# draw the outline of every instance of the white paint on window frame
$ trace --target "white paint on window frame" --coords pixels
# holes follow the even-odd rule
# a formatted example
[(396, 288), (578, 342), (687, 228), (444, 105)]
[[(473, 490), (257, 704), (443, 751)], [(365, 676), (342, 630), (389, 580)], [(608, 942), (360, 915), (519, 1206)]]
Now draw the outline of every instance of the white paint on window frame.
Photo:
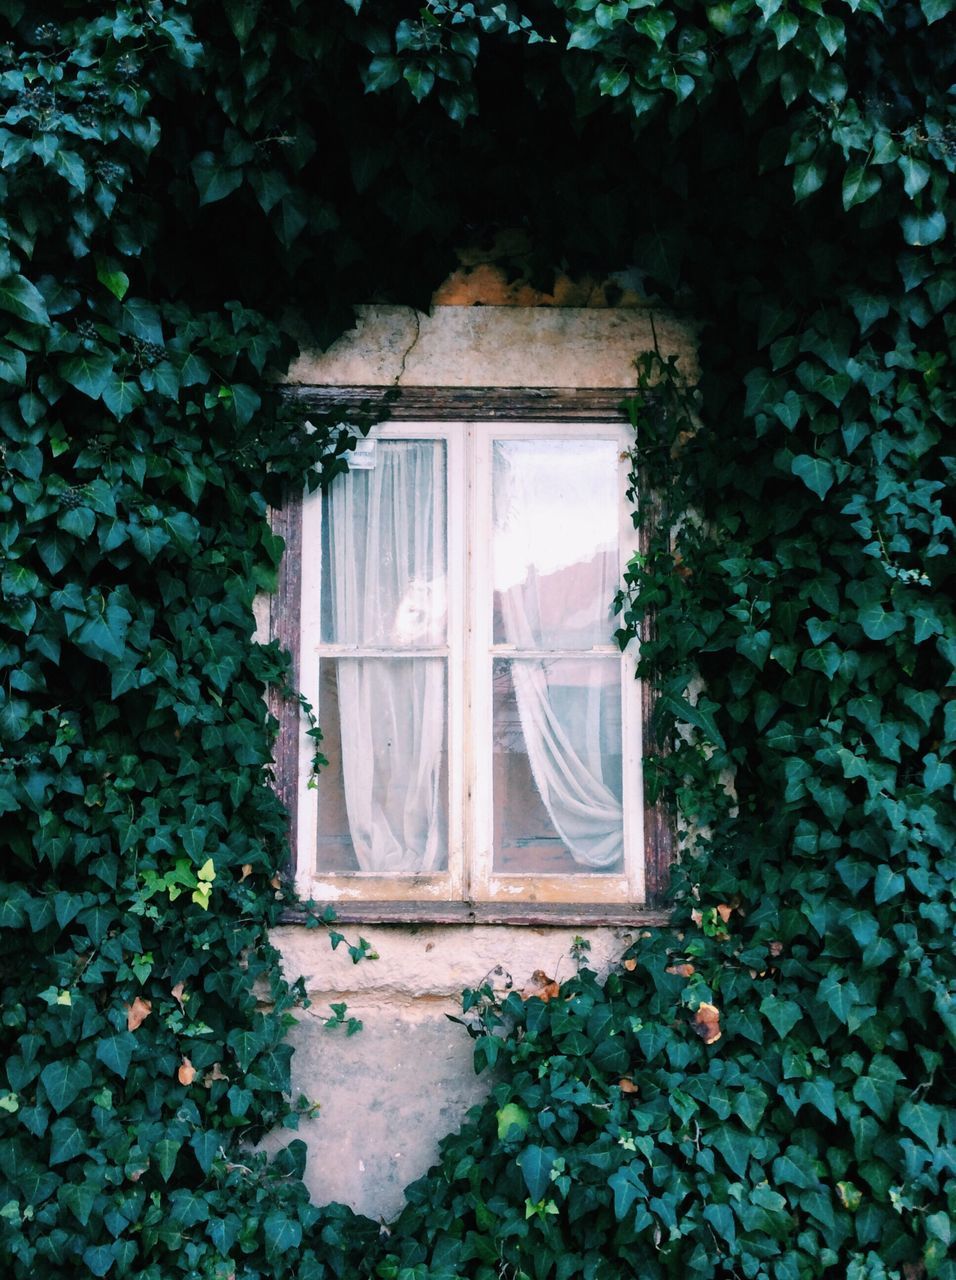
[[(493, 872), (492, 721), (492, 655), (515, 656), (513, 648), (492, 645), (491, 486), (492, 442), (497, 439), (580, 439), (613, 441), (619, 450), (619, 547), (621, 575), (639, 546), (627, 492), (632, 436), (624, 423), (521, 421), (384, 422), (373, 428), (367, 439), (442, 440), (446, 442), (448, 623), (446, 658), (448, 665), (448, 870), (442, 874), (398, 876), (372, 872), (333, 875), (317, 872), (318, 796), (310, 770), (314, 748), (304, 716), (300, 732), (297, 819), (297, 889), (302, 898), (329, 901), (464, 901), (642, 905), (645, 901), (641, 687), (636, 678), (637, 648), (633, 642), (623, 654), (610, 644), (599, 649), (619, 664), (622, 695), (622, 760), (624, 807), (624, 866), (622, 874), (504, 875)], [(345, 655), (360, 657), (364, 651), (321, 642), (322, 558), (322, 493), (318, 490), (303, 497), (299, 674), (300, 686), (322, 725), (318, 672), (321, 660)], [(414, 649), (401, 649), (394, 656), (414, 656)], [(442, 656), (442, 650), (429, 649), (429, 656)]]

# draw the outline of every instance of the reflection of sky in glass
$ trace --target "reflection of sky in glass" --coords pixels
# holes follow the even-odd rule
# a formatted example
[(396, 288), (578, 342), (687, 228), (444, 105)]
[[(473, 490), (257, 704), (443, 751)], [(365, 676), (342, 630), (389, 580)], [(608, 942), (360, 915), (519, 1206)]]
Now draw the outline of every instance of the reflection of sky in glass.
[(501, 592), (524, 581), (531, 567), (542, 575), (594, 559), (598, 552), (615, 547), (618, 533), (617, 445), (614, 441), (556, 440), (499, 440), (494, 442), (494, 586)]

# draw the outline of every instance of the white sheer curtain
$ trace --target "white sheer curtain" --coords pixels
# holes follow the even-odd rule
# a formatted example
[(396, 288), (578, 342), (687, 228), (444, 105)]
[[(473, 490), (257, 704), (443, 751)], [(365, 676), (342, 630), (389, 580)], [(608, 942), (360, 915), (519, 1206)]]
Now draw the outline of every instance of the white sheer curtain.
[(445, 493), (443, 444), (435, 441), (378, 441), (371, 456), (371, 468), (353, 471), (330, 487), (327, 566), (331, 579), (331, 643), (384, 650), (382, 656), (337, 659), (344, 791), (350, 832), (360, 870), (396, 874), (429, 873), (443, 868), (446, 859), (445, 808), (441, 785), (445, 730), (445, 658), (402, 657), (402, 650), (443, 646), (446, 639), (445, 602)]
[[(515, 658), (510, 662), (518, 712), (534, 782), (554, 827), (578, 865), (589, 870), (607, 869), (620, 861), (623, 851), (623, 818), (620, 788), (620, 744), (610, 747), (614, 727), (619, 724), (620, 690), (616, 659), (587, 656), (593, 645), (607, 643), (610, 635), (609, 605), (617, 585), (617, 507), (615, 456), (587, 455), (586, 441), (498, 442), (495, 447), (495, 574), (503, 641), (521, 650), (581, 650), (581, 657), (546, 659)], [(562, 502), (561, 479), (570, 467), (576, 500), (569, 508)]]

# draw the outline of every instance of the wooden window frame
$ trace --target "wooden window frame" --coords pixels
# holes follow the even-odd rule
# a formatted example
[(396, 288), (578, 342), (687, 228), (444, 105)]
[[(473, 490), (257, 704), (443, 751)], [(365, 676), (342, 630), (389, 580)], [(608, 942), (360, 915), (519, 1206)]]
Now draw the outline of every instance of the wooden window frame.
[[(493, 388), (408, 387), (302, 387), (287, 389), (286, 398), (301, 416), (380, 404), (387, 409), (382, 425), (474, 423), (528, 424), (607, 425), (621, 421), (621, 400), (633, 395), (633, 389)], [(673, 821), (661, 805), (650, 803), (643, 787), (643, 902), (619, 900), (589, 903), (452, 899), (429, 896), (382, 901), (365, 898), (340, 898), (333, 901), (337, 918), (345, 922), (382, 923), (484, 923), (590, 925), (662, 924), (667, 918), (660, 908), (676, 846)], [(301, 688), (301, 631), (303, 498), (297, 494), (272, 513), (272, 528), (287, 544), (270, 613), (270, 634), (292, 655), (291, 687)], [(298, 702), (274, 690), (270, 692), (270, 708), (280, 724), (275, 757), (275, 789), (290, 814), (289, 840), (293, 872), (300, 871), (298, 830), (302, 764), (302, 732)], [(642, 754), (659, 753), (661, 745), (653, 738), (654, 691), (643, 681), (640, 692)], [(640, 493), (645, 517), (635, 539), (637, 550), (645, 550), (654, 507), (654, 494)], [(644, 618), (643, 634), (653, 634), (654, 617)], [(300, 915), (290, 911), (287, 918), (294, 922)]]

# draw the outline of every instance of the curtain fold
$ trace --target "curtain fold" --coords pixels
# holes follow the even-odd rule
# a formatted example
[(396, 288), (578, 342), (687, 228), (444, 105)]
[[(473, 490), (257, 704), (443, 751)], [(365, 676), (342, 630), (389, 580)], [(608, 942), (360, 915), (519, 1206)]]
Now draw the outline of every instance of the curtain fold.
[[(618, 679), (606, 680), (609, 667), (617, 674), (615, 659), (588, 656), (589, 649), (610, 639), (609, 605), (617, 583), (616, 503), (609, 508), (601, 485), (595, 485), (596, 516), (588, 525), (573, 519), (564, 555), (558, 542), (557, 523), (561, 518), (559, 479), (577, 445), (560, 457), (562, 442), (552, 442), (560, 471), (542, 449), (516, 448), (513, 442), (495, 442), (495, 479), (496, 586), (507, 576), (524, 576), (498, 592), (500, 628), (504, 642), (523, 650), (581, 650), (581, 658), (540, 659), (516, 658), (510, 661), (518, 714), (535, 785), (555, 830), (579, 867), (604, 871), (620, 861), (623, 854), (623, 816), (620, 769), (610, 761), (619, 759), (620, 748), (608, 750), (621, 703)], [(542, 543), (535, 562), (534, 531), (552, 515), (552, 544)], [(593, 458), (582, 457), (578, 483), (585, 482)], [(608, 472), (611, 498), (617, 472), (611, 457)], [(515, 563), (522, 547), (524, 564)], [(500, 565), (503, 552), (512, 563)]]
[(442, 869), (447, 860), (446, 820), (442, 781), (446, 713), (445, 658), (401, 657), (403, 647), (428, 648), (445, 644), (445, 495), (443, 446), (435, 441), (378, 441), (369, 468), (353, 471), (329, 489), (328, 563), (331, 580), (331, 643), (392, 650), (381, 657), (340, 658), (338, 664), (343, 780), (350, 834), (361, 871), (418, 875)]

